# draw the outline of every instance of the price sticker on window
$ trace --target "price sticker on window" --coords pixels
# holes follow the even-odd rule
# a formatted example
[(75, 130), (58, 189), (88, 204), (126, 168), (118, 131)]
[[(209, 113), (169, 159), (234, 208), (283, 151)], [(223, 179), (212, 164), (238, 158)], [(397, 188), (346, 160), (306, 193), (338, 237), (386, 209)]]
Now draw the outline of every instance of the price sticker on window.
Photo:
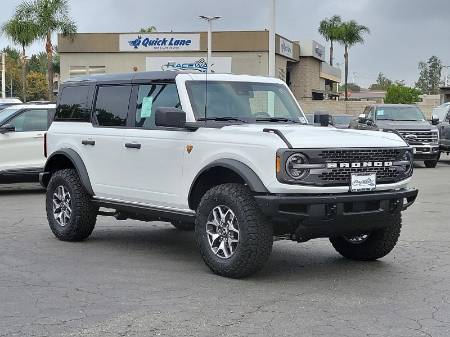
[(146, 118), (151, 117), (152, 113), (153, 97), (151, 96), (149, 97), (144, 97), (142, 102), (141, 113), (141, 118)]

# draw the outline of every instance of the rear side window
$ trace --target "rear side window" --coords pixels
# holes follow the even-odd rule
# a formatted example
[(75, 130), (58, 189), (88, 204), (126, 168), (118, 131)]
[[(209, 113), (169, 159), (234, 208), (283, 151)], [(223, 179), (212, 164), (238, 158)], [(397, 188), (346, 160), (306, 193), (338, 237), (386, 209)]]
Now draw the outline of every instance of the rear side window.
[(116, 86), (100, 86), (98, 87), (94, 113), (99, 126), (126, 126), (128, 112), (132, 86), (130, 85), (118, 85)]
[(70, 87), (64, 87), (60, 94), (60, 100), (56, 110), (54, 121), (60, 121), (64, 120), (77, 121), (90, 122), (90, 112), (87, 104), (89, 92), (89, 86), (74, 86)]

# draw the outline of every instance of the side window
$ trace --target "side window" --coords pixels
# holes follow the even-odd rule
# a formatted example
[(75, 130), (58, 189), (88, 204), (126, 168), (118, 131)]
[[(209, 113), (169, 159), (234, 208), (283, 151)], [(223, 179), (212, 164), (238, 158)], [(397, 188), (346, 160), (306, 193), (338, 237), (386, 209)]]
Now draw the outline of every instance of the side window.
[(89, 86), (72, 86), (64, 87), (61, 92), (59, 102), (56, 111), (54, 119), (56, 121), (68, 120), (75, 121), (81, 121), (90, 122), (90, 112), (87, 106), (87, 102), (89, 93)]
[(446, 116), (446, 121), (449, 122), (450, 122), (450, 111), (449, 111)]
[(136, 105), (135, 126), (136, 127), (147, 129), (155, 128), (155, 118), (154, 113), (157, 107), (171, 107), (180, 108), (181, 106), (177, 90), (176, 84), (170, 83), (164, 84), (145, 84), (139, 85), (138, 93), (138, 97)]
[(100, 86), (98, 87), (94, 113), (99, 126), (126, 126), (130, 98), (132, 86), (130, 85), (113, 85), (111, 86)]
[(11, 120), (9, 123), (15, 126), (16, 132), (44, 131), (46, 131), (48, 127), (48, 109), (33, 109), (31, 110), (27, 110), (22, 113)]

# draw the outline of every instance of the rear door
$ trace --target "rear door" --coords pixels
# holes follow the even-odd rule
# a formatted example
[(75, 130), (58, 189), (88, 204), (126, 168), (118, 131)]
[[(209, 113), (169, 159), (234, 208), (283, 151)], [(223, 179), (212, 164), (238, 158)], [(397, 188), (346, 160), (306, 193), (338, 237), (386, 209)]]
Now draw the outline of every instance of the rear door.
[(98, 197), (121, 200), (126, 193), (125, 184), (127, 176), (124, 154), (124, 141), (123, 137), (126, 126), (132, 88), (131, 84), (111, 85), (101, 84), (96, 86), (95, 91), (92, 115), (92, 121), (93, 127), (91, 135), (86, 134), (81, 141), (82, 147), (83, 159), (86, 165), (94, 192)]
[(48, 127), (48, 116), (52, 109), (43, 108), (27, 109), (21, 111), (9, 120), (4, 123), (15, 126), (15, 131), (2, 134), (0, 134), (0, 158), (1, 165), (0, 170), (26, 170), (39, 172), (44, 167), (45, 159), (43, 152), (43, 142), (44, 134)]

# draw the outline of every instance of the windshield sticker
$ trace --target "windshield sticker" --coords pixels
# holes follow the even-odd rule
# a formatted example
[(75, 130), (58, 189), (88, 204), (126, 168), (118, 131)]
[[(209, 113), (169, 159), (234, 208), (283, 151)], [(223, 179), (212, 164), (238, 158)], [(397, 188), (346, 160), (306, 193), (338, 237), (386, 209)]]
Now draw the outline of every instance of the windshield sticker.
[(151, 117), (152, 113), (153, 97), (151, 96), (149, 97), (144, 97), (142, 102), (141, 113), (141, 118), (146, 118)]
[(377, 110), (376, 113), (377, 116), (384, 116), (384, 110)]

